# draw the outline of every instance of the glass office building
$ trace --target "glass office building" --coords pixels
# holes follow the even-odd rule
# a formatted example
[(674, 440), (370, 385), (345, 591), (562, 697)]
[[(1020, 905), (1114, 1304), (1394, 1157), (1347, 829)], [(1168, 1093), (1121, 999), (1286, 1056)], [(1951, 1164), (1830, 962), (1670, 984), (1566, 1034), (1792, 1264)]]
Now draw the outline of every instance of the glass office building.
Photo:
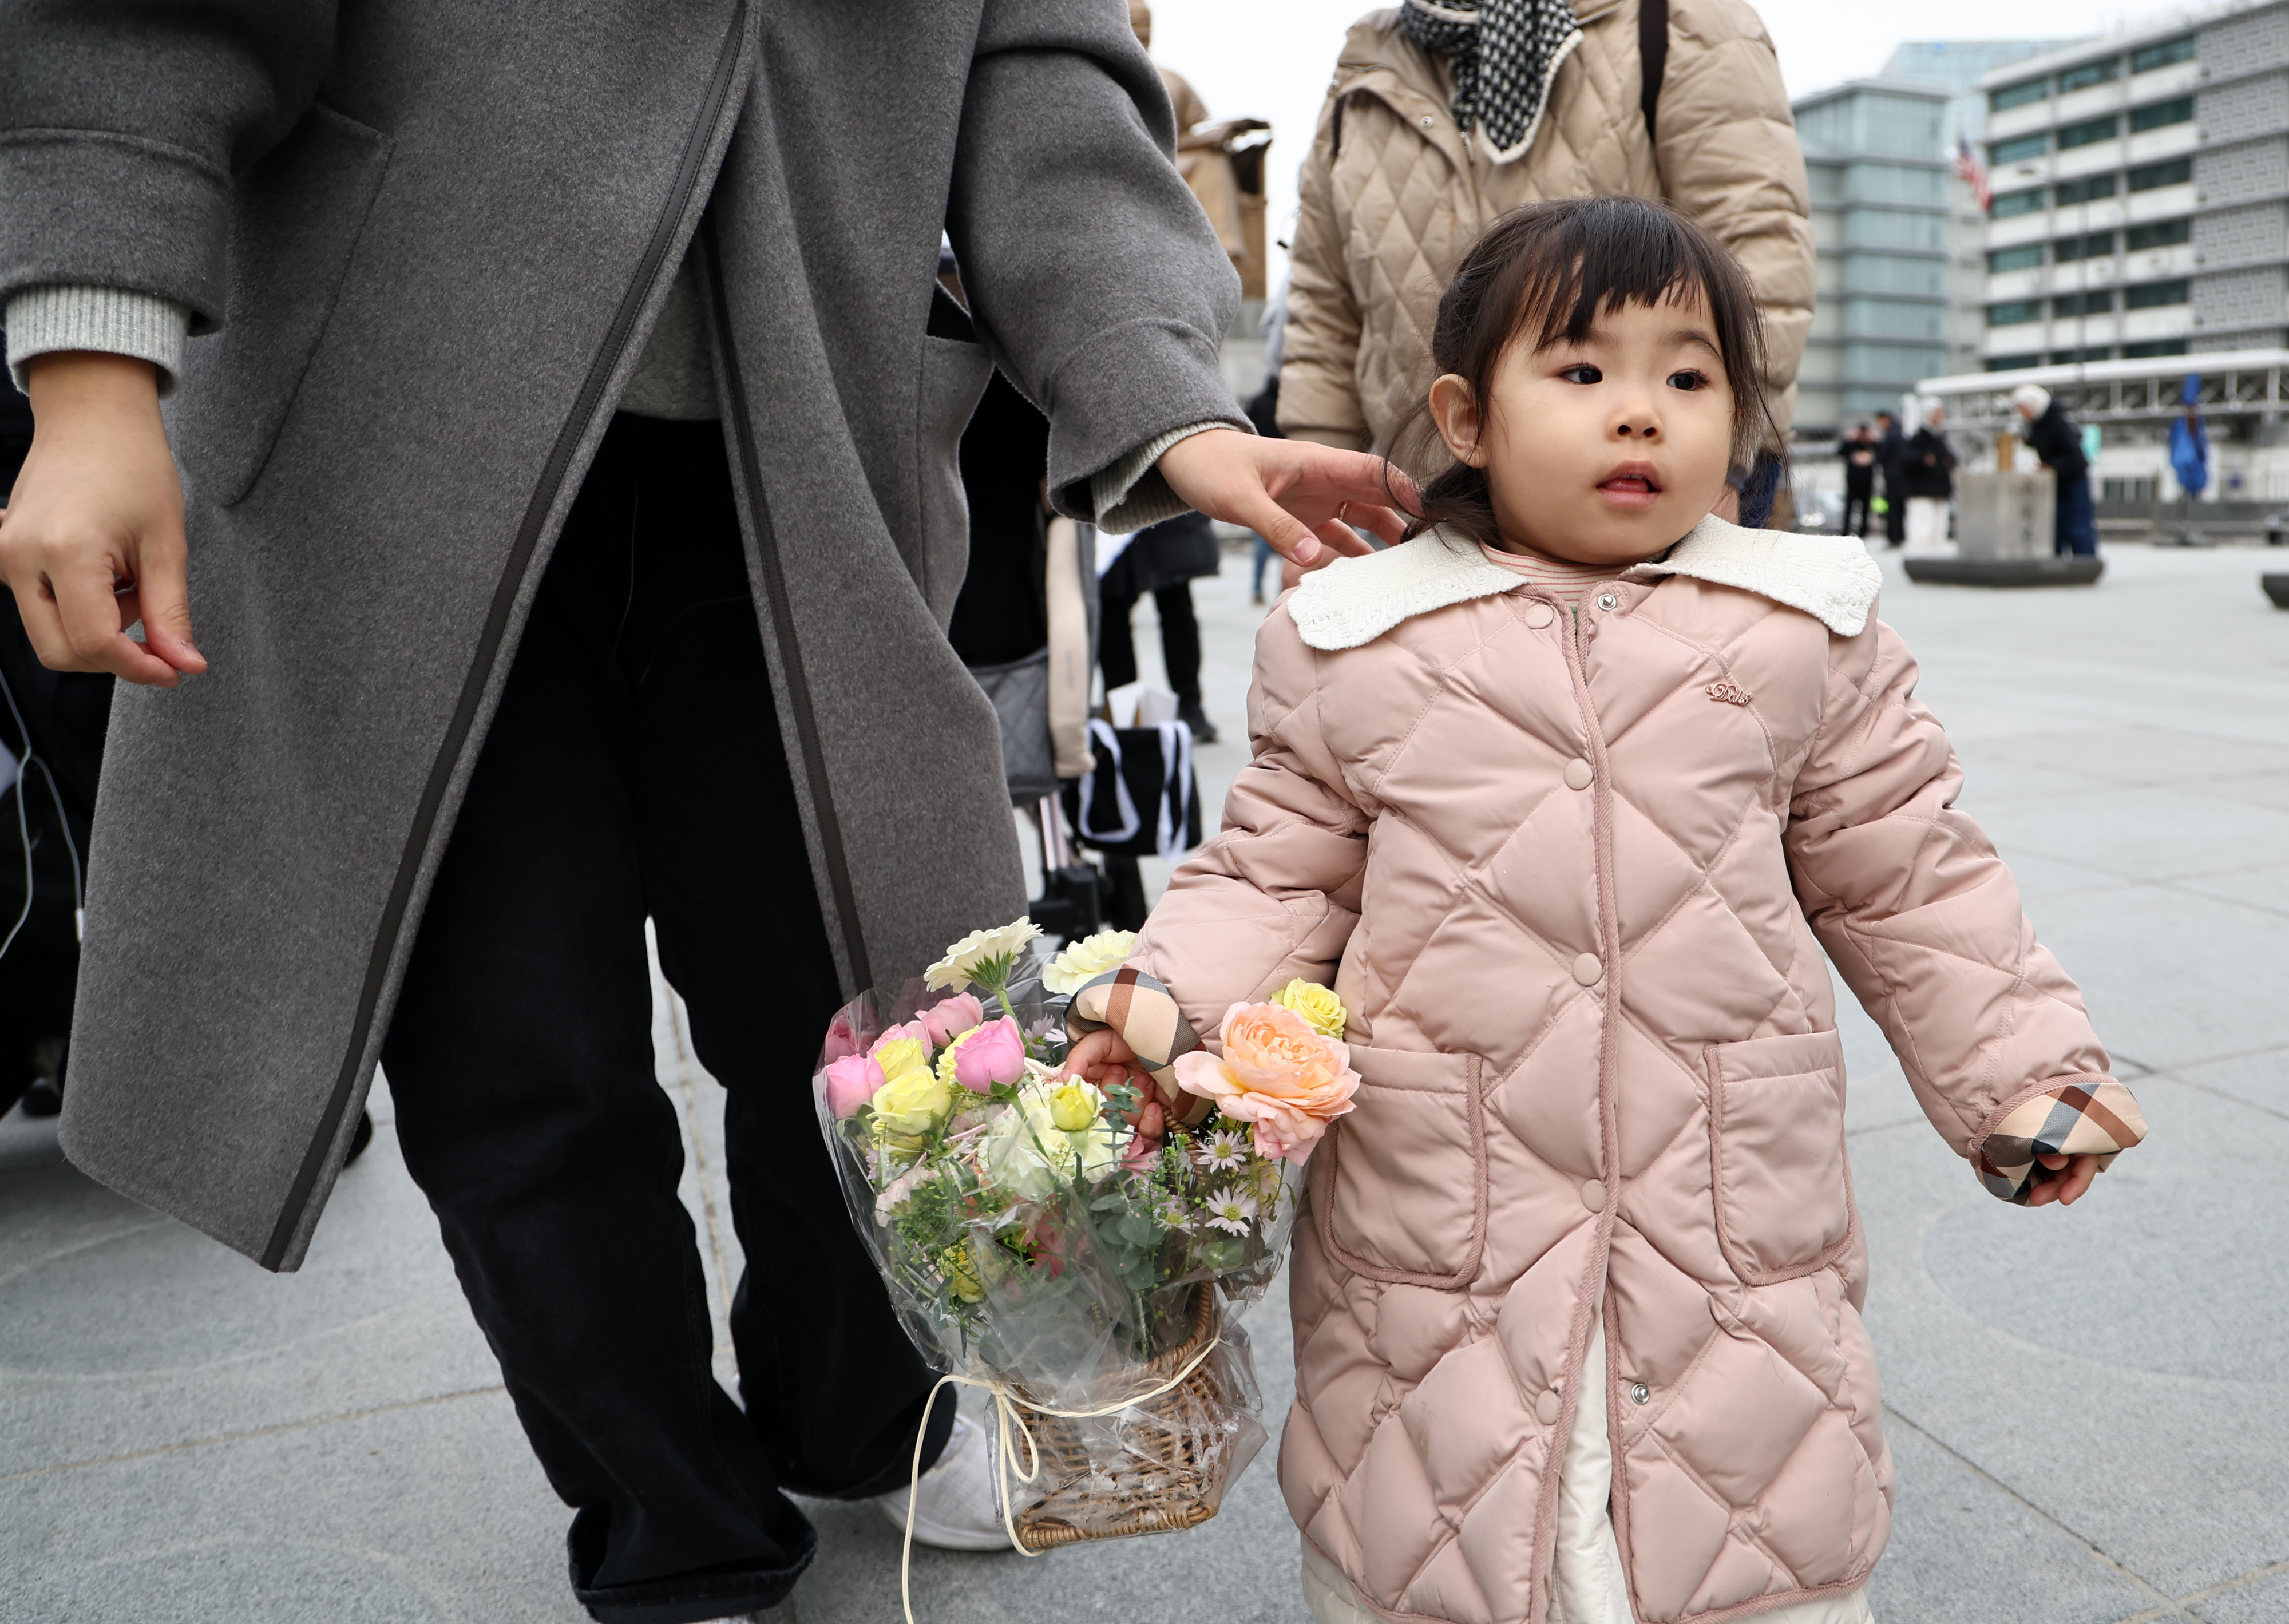
[(2289, 332), (2289, 4), (2277, 1), (2139, 28), (2014, 64), (1985, 76), (1987, 157), (1994, 195), (1983, 229), (1985, 285), (1981, 362), (1988, 370), (2281, 346)]
[(1818, 297), (1810, 339), (1799, 370), (1795, 434), (1799, 441), (1822, 441), (1880, 410), (1894, 410), (1918, 378), (1949, 371), (1953, 172), (1944, 143), (1947, 90), (1902, 80), (1853, 81), (1796, 101), (1796, 125), (1806, 155), (1819, 267)]

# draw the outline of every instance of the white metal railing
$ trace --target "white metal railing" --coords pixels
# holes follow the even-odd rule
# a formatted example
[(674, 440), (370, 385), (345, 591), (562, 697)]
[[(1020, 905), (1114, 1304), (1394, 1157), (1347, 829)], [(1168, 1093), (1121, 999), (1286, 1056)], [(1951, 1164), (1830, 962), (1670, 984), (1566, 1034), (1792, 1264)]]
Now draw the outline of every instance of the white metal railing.
[(1929, 378), (1919, 382), (1917, 392), (1945, 402), (1951, 427), (1972, 430), (2014, 427), (2019, 420), (2010, 399), (2011, 392), (2024, 384), (2034, 383), (2054, 393), (2078, 423), (2157, 423), (2181, 414), (2182, 382), (2189, 375), (2199, 377), (2198, 404), (2209, 418), (2270, 417), (2289, 408), (2283, 372), (2289, 368), (2289, 349), (2221, 352), (2039, 367)]

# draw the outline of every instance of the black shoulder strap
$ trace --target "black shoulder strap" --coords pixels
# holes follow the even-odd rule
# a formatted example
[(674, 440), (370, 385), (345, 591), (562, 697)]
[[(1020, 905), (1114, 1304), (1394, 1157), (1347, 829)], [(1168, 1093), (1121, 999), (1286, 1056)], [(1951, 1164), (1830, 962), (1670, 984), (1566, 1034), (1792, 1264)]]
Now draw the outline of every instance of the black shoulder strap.
[(1657, 147), (1656, 110), (1665, 70), (1669, 33), (1667, 0), (1639, 0), (1639, 38), (1641, 68), (1640, 103), (1648, 139)]

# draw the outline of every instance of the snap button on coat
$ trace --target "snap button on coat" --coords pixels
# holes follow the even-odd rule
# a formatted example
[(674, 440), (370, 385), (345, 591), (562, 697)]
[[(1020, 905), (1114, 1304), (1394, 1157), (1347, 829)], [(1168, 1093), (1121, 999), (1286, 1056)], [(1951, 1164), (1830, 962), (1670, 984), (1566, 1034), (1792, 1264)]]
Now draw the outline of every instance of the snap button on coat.
[(1564, 781), (1568, 787), (1577, 791), (1588, 788), (1593, 780), (1593, 770), (1587, 760), (1577, 759), (1567, 763), (1563, 771)]
[(1545, 1426), (1554, 1424), (1559, 1413), (1560, 1401), (1559, 1394), (1553, 1390), (1544, 1390), (1536, 1401), (1535, 1413), (1538, 1420)]
[(1585, 952), (1577, 957), (1572, 966), (1572, 975), (1578, 983), (1587, 987), (1597, 983), (1602, 976), (1602, 964), (1597, 954)]
[(1602, 1180), (1591, 1179), (1582, 1184), (1580, 1194), (1584, 1206), (1592, 1213), (1602, 1212), (1606, 1205), (1606, 1190)]
[(1630, 1390), (1630, 1395), (1633, 1402), (1640, 1406), (1648, 1403), (1650, 1398), (1650, 1390), (1647, 1384), (1640, 1381), (1632, 1384)]
[(1527, 625), (1530, 629), (1540, 630), (1548, 627), (1555, 617), (1554, 610), (1549, 603), (1536, 600), (1527, 609), (1524, 618)]
[(1608, 592), (1599, 594), (1596, 601), (1598, 608), (1609, 612), (1616, 610), (1620, 604), (1620, 600), (1615, 593)]

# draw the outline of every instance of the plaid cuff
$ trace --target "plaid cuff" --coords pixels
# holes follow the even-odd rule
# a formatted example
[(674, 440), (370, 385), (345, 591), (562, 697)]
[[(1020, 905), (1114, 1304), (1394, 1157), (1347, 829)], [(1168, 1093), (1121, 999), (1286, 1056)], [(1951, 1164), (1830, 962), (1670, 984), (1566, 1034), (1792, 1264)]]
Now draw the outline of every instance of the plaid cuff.
[(2115, 1155), (2142, 1142), (2148, 1129), (2138, 1103), (2126, 1086), (2108, 1077), (2085, 1077), (2055, 1083), (2013, 1105), (1974, 1147), (1974, 1163), (1980, 1180), (1991, 1193), (2015, 1205), (2026, 1205), (2034, 1182), (2049, 1172), (2037, 1162), (2038, 1155), (2098, 1155), (2102, 1169), (2110, 1166)]
[(1069, 1037), (1075, 1040), (1091, 1031), (1110, 1028), (1126, 1042), (1154, 1081), (1177, 1099), (1193, 1098), (1194, 1103), (1183, 1122), (1187, 1126), (1205, 1118), (1215, 1103), (1208, 1096), (1186, 1096), (1179, 1088), (1172, 1069), (1175, 1060), (1201, 1046), (1167, 986), (1154, 978), (1126, 965), (1089, 981), (1073, 994), (1065, 1016)]

